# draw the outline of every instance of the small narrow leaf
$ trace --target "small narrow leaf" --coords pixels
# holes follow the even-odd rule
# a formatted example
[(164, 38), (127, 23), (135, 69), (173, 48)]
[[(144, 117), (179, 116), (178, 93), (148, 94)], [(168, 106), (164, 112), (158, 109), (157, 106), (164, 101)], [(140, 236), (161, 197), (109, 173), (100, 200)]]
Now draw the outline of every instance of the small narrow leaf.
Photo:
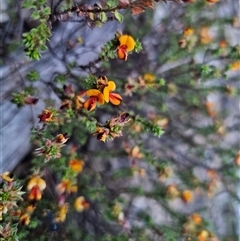
[(122, 15), (117, 11), (115, 11), (114, 14), (116, 19), (121, 23), (123, 22), (123, 15)]
[(105, 12), (101, 12), (99, 16), (100, 19), (102, 23), (105, 23), (107, 20), (107, 16)]

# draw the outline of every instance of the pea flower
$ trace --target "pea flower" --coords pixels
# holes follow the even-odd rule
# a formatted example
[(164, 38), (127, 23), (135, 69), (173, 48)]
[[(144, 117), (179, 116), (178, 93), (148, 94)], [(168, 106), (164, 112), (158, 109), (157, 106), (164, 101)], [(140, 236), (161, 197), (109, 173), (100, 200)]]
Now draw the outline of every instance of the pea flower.
[(128, 52), (130, 52), (134, 49), (135, 45), (136, 44), (134, 40), (131, 36), (127, 35), (122, 35), (118, 38), (119, 42), (119, 46), (117, 50), (118, 58), (122, 60), (124, 60), (126, 61), (128, 56)]
[(193, 195), (191, 191), (189, 190), (184, 190), (181, 195), (182, 199), (185, 203), (188, 203), (192, 201), (193, 199)]
[(46, 183), (42, 178), (38, 176), (33, 176), (29, 181), (27, 185), (27, 189), (29, 192), (29, 197), (28, 195), (29, 200), (40, 200), (42, 197), (42, 192), (46, 187)]
[(95, 109), (97, 105), (98, 102), (101, 105), (105, 104), (104, 103), (104, 97), (103, 95), (99, 90), (95, 89), (91, 89), (87, 91), (86, 92), (86, 93), (89, 97), (90, 98), (86, 100), (84, 104), (84, 108), (88, 110), (89, 111), (91, 111)]
[(80, 161), (76, 159), (72, 160), (71, 161), (70, 159), (69, 164), (70, 169), (77, 173), (81, 173), (84, 165), (84, 162), (82, 161)]
[(83, 196), (81, 196), (77, 198), (76, 199), (74, 203), (74, 208), (75, 208), (77, 212), (81, 212), (89, 208), (90, 204), (87, 202)]
[(108, 84), (109, 85), (105, 87), (103, 91), (104, 99), (108, 104), (109, 100), (113, 105), (119, 105), (121, 102), (122, 98), (119, 94), (111, 92), (114, 91), (116, 89), (116, 85), (113, 81), (109, 81)]
[(63, 180), (56, 186), (56, 189), (60, 195), (68, 193), (67, 194), (73, 193), (77, 191), (77, 187), (76, 185), (72, 185), (71, 181), (67, 179)]
[(42, 113), (38, 115), (39, 121), (42, 122), (57, 122), (57, 117), (56, 119), (57, 114), (56, 111), (55, 111), (52, 109), (44, 109)]
[(59, 223), (60, 222), (64, 222), (66, 218), (67, 213), (69, 208), (69, 205), (67, 203), (63, 203), (65, 204), (60, 205), (58, 211), (56, 213), (55, 222)]

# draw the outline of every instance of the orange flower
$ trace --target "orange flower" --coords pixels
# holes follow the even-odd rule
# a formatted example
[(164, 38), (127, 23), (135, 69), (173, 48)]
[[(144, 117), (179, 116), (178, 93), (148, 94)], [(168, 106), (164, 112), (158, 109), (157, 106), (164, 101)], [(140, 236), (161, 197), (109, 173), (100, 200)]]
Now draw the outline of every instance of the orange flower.
[(96, 107), (98, 102), (101, 105), (105, 104), (104, 103), (104, 97), (103, 95), (99, 90), (95, 89), (91, 89), (87, 91), (86, 90), (86, 94), (90, 97), (89, 99), (85, 101), (84, 106), (84, 108), (90, 111), (94, 110)]
[(181, 196), (182, 196), (183, 201), (187, 203), (192, 201), (193, 199), (193, 195), (191, 191), (190, 190), (186, 190), (184, 191), (183, 191)]
[(209, 232), (205, 230), (202, 230), (197, 237), (198, 239), (198, 241), (207, 241), (209, 237)]
[(215, 117), (216, 115), (215, 107), (213, 103), (208, 101), (205, 103), (205, 104), (208, 114), (210, 117)]
[(232, 64), (231, 62), (230, 69), (234, 71), (239, 71), (240, 69), (240, 61), (236, 60), (238, 61), (234, 61)]
[(42, 197), (42, 192), (46, 187), (46, 183), (42, 178), (38, 176), (33, 176), (29, 181), (27, 185), (27, 190), (30, 191), (28, 196), (29, 200), (40, 200)]
[(167, 189), (167, 194), (172, 198), (174, 198), (178, 196), (179, 194), (179, 192), (175, 184), (172, 184), (168, 186)]
[(38, 187), (40, 191), (43, 191), (46, 187), (46, 183), (43, 179), (38, 176), (34, 176), (36, 177), (32, 177), (29, 181), (27, 185), (27, 190), (31, 190), (32, 188), (36, 186)]
[(85, 199), (83, 196), (81, 196), (77, 198), (74, 203), (74, 208), (75, 208), (77, 212), (82, 212), (84, 210), (88, 209), (90, 205), (89, 204)]
[(199, 225), (202, 223), (202, 219), (200, 215), (196, 213), (193, 213), (191, 217), (192, 221), (193, 219), (194, 224)]
[(70, 169), (77, 173), (83, 172), (82, 171), (84, 165), (84, 162), (82, 161), (80, 161), (76, 159), (72, 160), (71, 161), (70, 159), (69, 164)]
[(32, 188), (29, 193), (29, 197), (28, 195), (29, 200), (40, 200), (42, 198), (42, 194), (38, 186), (36, 185), (33, 187)]
[(28, 225), (30, 221), (30, 215), (26, 213), (26, 214), (21, 215), (19, 219), (19, 222), (23, 225)]
[(134, 146), (131, 151), (130, 156), (131, 154), (131, 157), (139, 159), (142, 159), (143, 158), (143, 154), (140, 152), (140, 148), (138, 146)]
[(107, 128), (101, 127), (96, 127), (96, 129), (94, 133), (93, 134), (94, 136), (97, 135), (97, 139), (101, 141), (105, 142), (110, 132), (111, 131)]
[(109, 85), (105, 87), (103, 91), (104, 99), (108, 104), (109, 100), (113, 105), (119, 105), (121, 102), (122, 98), (119, 94), (111, 92), (114, 91), (116, 88), (116, 86), (114, 82), (113, 81), (109, 81), (108, 84)]
[(64, 179), (66, 180), (62, 180), (61, 183), (59, 183), (56, 187), (56, 189), (60, 195), (66, 193), (73, 193), (77, 191), (77, 187), (76, 185), (72, 185), (70, 181), (71, 180)]
[(194, 31), (194, 29), (190, 27), (187, 27), (187, 29), (186, 27), (183, 33), (183, 35), (186, 36), (184, 37), (189, 36), (193, 35)]
[(126, 61), (128, 56), (128, 52), (132, 51), (134, 49), (135, 45), (136, 44), (134, 40), (131, 36), (127, 35), (122, 35), (118, 38), (119, 42), (119, 46), (117, 50), (117, 52), (119, 59), (124, 60)]
[(212, 42), (213, 38), (214, 37), (210, 36), (209, 32), (209, 28), (208, 27), (204, 27), (200, 29), (200, 33), (201, 43), (204, 44), (210, 44), (208, 43)]
[(40, 122), (49, 122), (54, 121), (54, 116), (52, 111), (48, 109), (44, 109), (42, 113), (38, 115), (38, 117), (40, 120)]
[(66, 204), (64, 204), (60, 206), (58, 211), (56, 212), (56, 216), (54, 220), (54, 221), (58, 223), (59, 222), (63, 222), (65, 221), (69, 206), (67, 205), (69, 204), (64, 203)]
[(7, 172), (3, 173), (0, 175), (3, 180), (7, 182), (12, 182), (13, 181), (12, 174), (11, 176), (10, 172)]

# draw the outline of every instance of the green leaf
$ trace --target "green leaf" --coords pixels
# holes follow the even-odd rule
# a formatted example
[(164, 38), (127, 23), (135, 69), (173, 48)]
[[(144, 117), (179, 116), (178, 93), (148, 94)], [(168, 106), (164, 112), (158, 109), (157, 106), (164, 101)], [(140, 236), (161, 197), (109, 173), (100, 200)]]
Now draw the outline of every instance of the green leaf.
[(37, 19), (41, 18), (40, 17), (40, 15), (38, 11), (34, 11), (31, 15), (31, 18), (36, 20)]
[(110, 8), (112, 8), (117, 7), (118, 3), (118, 0), (108, 0), (107, 2), (107, 6)]
[(44, 16), (52, 14), (51, 13), (51, 8), (49, 7), (45, 7), (47, 8), (44, 8), (43, 12)]
[(99, 19), (100, 17), (101, 22), (105, 23), (107, 20), (107, 16), (105, 12), (101, 12), (99, 15)]
[(116, 19), (121, 23), (123, 22), (123, 17), (124, 19), (123, 15), (122, 15), (116, 10), (114, 13)]

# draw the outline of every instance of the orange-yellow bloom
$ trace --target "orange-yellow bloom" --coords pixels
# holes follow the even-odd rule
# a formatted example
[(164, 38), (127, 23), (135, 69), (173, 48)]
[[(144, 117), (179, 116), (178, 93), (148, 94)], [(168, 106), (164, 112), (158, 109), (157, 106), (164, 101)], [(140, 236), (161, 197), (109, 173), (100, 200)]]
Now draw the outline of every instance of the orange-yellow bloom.
[(103, 95), (99, 90), (95, 89), (91, 89), (87, 91), (86, 92), (86, 93), (89, 97), (89, 99), (85, 101), (84, 106), (84, 108), (90, 111), (94, 110), (96, 107), (98, 102), (101, 105), (105, 104), (104, 103), (104, 97)]
[(119, 40), (119, 46), (117, 50), (117, 52), (119, 59), (124, 60), (126, 61), (128, 56), (128, 52), (130, 52), (134, 49), (135, 45), (136, 44), (134, 40), (131, 36), (127, 35), (121, 35), (118, 40)]
[(71, 161), (70, 159), (69, 164), (70, 169), (77, 173), (83, 172), (82, 171), (84, 165), (84, 162), (82, 161), (80, 161), (76, 159), (72, 160)]
[(27, 190), (31, 190), (34, 186), (38, 186), (40, 191), (43, 191), (46, 187), (46, 183), (43, 179), (38, 176), (34, 176), (36, 177), (31, 178), (28, 183), (27, 186)]
[(0, 175), (3, 180), (7, 182), (12, 182), (13, 181), (13, 177), (12, 179), (10, 172), (7, 172), (3, 173)]
[(38, 117), (40, 120), (40, 122), (49, 122), (54, 121), (54, 116), (52, 111), (48, 109), (44, 109), (42, 113), (38, 115)]
[(193, 35), (194, 31), (194, 29), (190, 27), (188, 27), (184, 29), (183, 35), (186, 37), (186, 36), (190, 36)]
[(109, 81), (108, 84), (109, 85), (105, 87), (103, 91), (104, 99), (108, 104), (109, 100), (113, 105), (119, 105), (121, 102), (122, 98), (119, 94), (111, 92), (114, 91), (116, 88), (116, 86), (114, 82), (113, 81)]
[(191, 217), (192, 221), (193, 219), (194, 224), (199, 225), (202, 223), (202, 219), (200, 215), (196, 213), (193, 213)]
[(193, 195), (191, 191), (190, 190), (186, 190), (182, 192), (182, 197), (183, 201), (187, 203), (192, 201), (193, 199)]
[(90, 205), (89, 204), (85, 199), (83, 196), (81, 196), (77, 198), (74, 203), (74, 208), (75, 208), (77, 212), (81, 212), (86, 209), (88, 209)]
[(213, 38), (210, 34), (209, 32), (209, 28), (208, 27), (204, 27), (200, 29), (200, 35), (201, 43), (204, 44), (208, 44), (212, 42)]
[(60, 195), (64, 193), (73, 193), (77, 191), (77, 187), (76, 185), (72, 185), (70, 181), (71, 180), (62, 180), (61, 183), (59, 183), (56, 187), (56, 189)]
[(26, 214), (21, 215), (19, 219), (19, 222), (23, 225), (28, 225), (30, 222), (30, 215), (28, 213), (24, 213)]
[(172, 184), (168, 186), (167, 189), (167, 193), (171, 198), (175, 198), (179, 196), (179, 192), (175, 184)]
[(58, 211), (56, 213), (55, 222), (63, 222), (65, 221), (69, 206), (67, 205), (69, 204), (64, 203), (66, 204), (64, 204), (60, 206)]
[(198, 239), (198, 241), (207, 241), (209, 237), (209, 232), (205, 230), (202, 230), (197, 237)]
[(240, 61), (234, 61), (232, 64), (231, 62), (230, 69), (234, 71), (239, 71), (240, 69)]
[(42, 198), (42, 194), (38, 186), (36, 185), (33, 187), (32, 188), (29, 193), (29, 197), (28, 195), (29, 200), (40, 200)]

